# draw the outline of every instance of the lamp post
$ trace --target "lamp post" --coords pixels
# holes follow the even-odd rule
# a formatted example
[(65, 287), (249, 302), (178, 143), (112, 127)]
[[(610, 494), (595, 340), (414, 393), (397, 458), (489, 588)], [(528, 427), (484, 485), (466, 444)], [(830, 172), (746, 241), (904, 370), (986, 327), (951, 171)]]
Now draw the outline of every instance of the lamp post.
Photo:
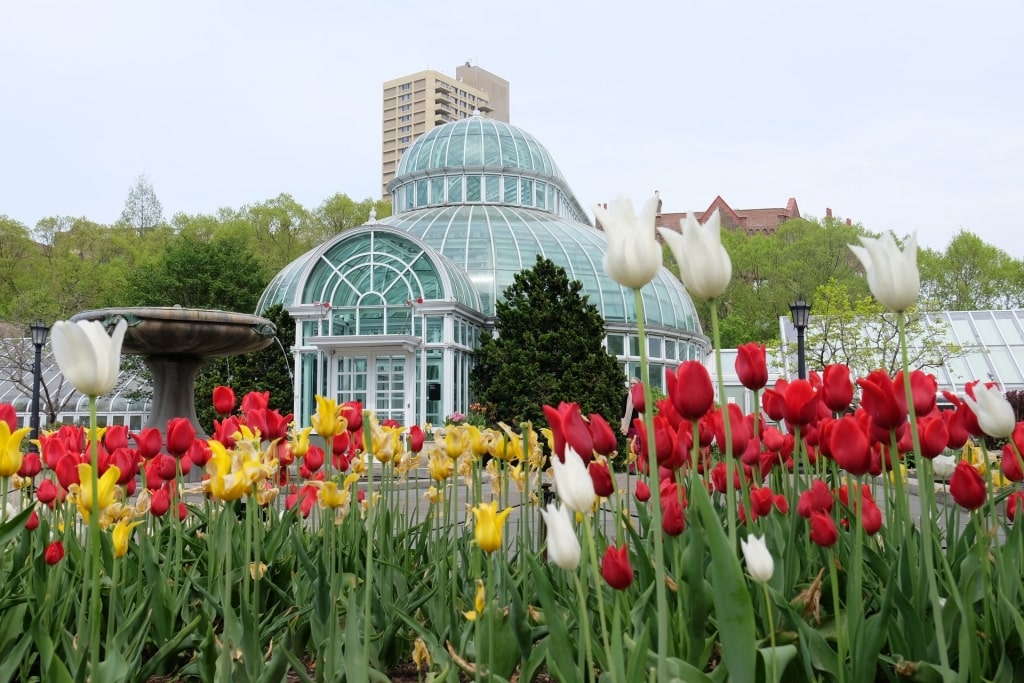
[(797, 335), (797, 359), (798, 365), (797, 370), (798, 378), (806, 380), (805, 340), (805, 330), (807, 326), (811, 306), (800, 296), (795, 303), (790, 304), (790, 309), (793, 323), (796, 329)]
[[(41, 356), (42, 348), (47, 341), (49, 326), (41, 321), (36, 321), (29, 326), (34, 350), (33, 383), (31, 425), (31, 437), (33, 441), (39, 439), (39, 408), (41, 373)], [(33, 442), (29, 447), (31, 452), (38, 452), (38, 448)]]

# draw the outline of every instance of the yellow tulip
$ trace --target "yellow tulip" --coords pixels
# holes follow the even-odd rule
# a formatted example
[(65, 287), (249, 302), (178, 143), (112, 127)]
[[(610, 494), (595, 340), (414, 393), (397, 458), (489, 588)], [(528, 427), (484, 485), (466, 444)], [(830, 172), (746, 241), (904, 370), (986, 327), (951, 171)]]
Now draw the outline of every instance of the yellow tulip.
[[(92, 484), (93, 474), (91, 464), (78, 464), (79, 479), (81, 483), (76, 485), (72, 484), (75, 502), (83, 519), (88, 523), (93, 503), (92, 492)], [(121, 474), (120, 469), (116, 466), (110, 466), (98, 480), (98, 509), (102, 511), (111, 506), (115, 501), (115, 494), (117, 490), (117, 482)]]
[(121, 558), (127, 553), (128, 547), (128, 543), (132, 529), (142, 524), (142, 522), (134, 522), (130, 524), (124, 519), (122, 519), (116, 523), (112, 532), (112, 539), (115, 558)]
[(470, 621), (475, 621), (480, 614), (482, 613), (486, 606), (486, 593), (484, 583), (483, 581), (478, 579), (477, 582), (477, 588), (474, 603), (474, 610), (463, 613), (466, 619)]
[(317, 404), (317, 411), (311, 418), (311, 423), (313, 428), (320, 436), (325, 438), (334, 436), (345, 430), (345, 424), (340, 415), (340, 407), (336, 400), (317, 395), (315, 397)]
[(430, 454), (428, 462), (428, 470), (431, 478), (435, 481), (440, 483), (452, 476), (454, 469), (454, 461), (448, 456), (446, 452), (440, 450), (436, 450)]
[(489, 504), (481, 503), (472, 509), (476, 522), (474, 531), (477, 544), (484, 552), (491, 553), (502, 546), (502, 527), (512, 508), (507, 508), (498, 513), (498, 501), (492, 500)]
[(25, 436), (31, 431), (31, 427), (24, 427), (11, 432), (9, 426), (6, 421), (0, 419), (0, 477), (9, 477), (17, 473), (22, 466), (23, 456), (21, 449), (21, 443)]
[(310, 434), (312, 431), (312, 427), (306, 427), (294, 433), (291, 445), (291, 450), (293, 455), (297, 457), (303, 457), (308, 451), (310, 443)]
[(325, 508), (336, 508), (344, 506), (348, 504), (350, 497), (349, 491), (346, 489), (339, 490), (337, 484), (332, 481), (326, 481), (321, 483), (317, 497), (320, 505)]
[(424, 496), (428, 499), (430, 503), (435, 504), (440, 503), (443, 499), (443, 495), (441, 491), (435, 486), (431, 485), (428, 489)]

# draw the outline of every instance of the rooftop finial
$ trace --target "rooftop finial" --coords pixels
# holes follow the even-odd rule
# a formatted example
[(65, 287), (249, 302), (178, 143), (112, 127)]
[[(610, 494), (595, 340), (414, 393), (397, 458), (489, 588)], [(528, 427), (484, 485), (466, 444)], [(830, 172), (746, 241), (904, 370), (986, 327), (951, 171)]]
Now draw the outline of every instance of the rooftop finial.
[(371, 207), (369, 214), (369, 217), (368, 222), (375, 222), (377, 217), (375, 207)]

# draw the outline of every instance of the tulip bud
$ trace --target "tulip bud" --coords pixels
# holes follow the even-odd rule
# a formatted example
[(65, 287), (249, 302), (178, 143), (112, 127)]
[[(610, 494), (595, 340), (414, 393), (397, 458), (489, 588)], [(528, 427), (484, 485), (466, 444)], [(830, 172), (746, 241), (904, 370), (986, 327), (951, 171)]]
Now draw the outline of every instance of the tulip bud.
[(774, 563), (772, 555), (768, 550), (763, 536), (759, 537), (748, 535), (747, 539), (740, 539), (741, 546), (749, 575), (756, 583), (767, 583), (771, 578), (774, 571)]
[(127, 321), (120, 317), (111, 336), (101, 322), (95, 321), (79, 321), (75, 323), (64, 321), (56, 321), (50, 331), (52, 352), (63, 375), (82, 394), (94, 397), (109, 393), (116, 385), (120, 369), (120, 359), (122, 343), (127, 329)]
[(849, 245), (851, 250), (864, 267), (871, 292), (882, 305), (894, 312), (902, 312), (914, 304), (919, 296), (920, 278), (917, 263), (917, 247), (916, 232), (911, 236), (902, 253), (891, 234), (887, 233), (879, 239), (860, 237), (863, 246)]
[(655, 220), (659, 201), (656, 195), (645, 202), (639, 215), (635, 215), (631, 201), (620, 195), (610, 205), (608, 210), (601, 206), (594, 207), (594, 213), (607, 238), (608, 246), (603, 263), (606, 274), (621, 285), (631, 289), (639, 289), (651, 281), (662, 265), (662, 250), (656, 239)]
[(624, 543), (619, 547), (608, 545), (601, 561), (601, 575), (610, 586), (617, 590), (624, 590), (632, 584), (634, 576), (628, 553), (628, 544)]
[(549, 503), (546, 508), (541, 510), (547, 529), (547, 556), (553, 563), (562, 568), (569, 571), (575, 570), (581, 560), (581, 547), (578, 539), (573, 529), (569, 515), (569, 510), (564, 504), (556, 507), (555, 503)]
[(979, 508), (985, 502), (986, 496), (985, 482), (980, 473), (966, 461), (960, 461), (957, 465), (950, 480), (949, 489), (950, 494), (959, 505), (967, 509), (972, 510)]
[(698, 221), (694, 212), (689, 212), (681, 224), (681, 232), (659, 227), (658, 231), (670, 248), (679, 267), (681, 280), (688, 291), (699, 299), (711, 300), (723, 293), (731, 280), (731, 260), (721, 243), (720, 226), (720, 212), (716, 209), (702, 226)]
[(62, 542), (59, 540), (55, 540), (46, 547), (44, 554), (44, 559), (47, 565), (54, 565), (60, 562), (64, 556), (64, 548)]

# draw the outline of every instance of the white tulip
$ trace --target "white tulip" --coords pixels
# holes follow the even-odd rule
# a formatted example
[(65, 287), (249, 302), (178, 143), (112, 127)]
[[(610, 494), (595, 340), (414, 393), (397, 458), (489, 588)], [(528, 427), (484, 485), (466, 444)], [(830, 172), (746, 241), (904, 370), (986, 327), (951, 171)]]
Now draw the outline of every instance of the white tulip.
[(746, 564), (748, 573), (755, 582), (766, 583), (771, 579), (774, 569), (774, 560), (767, 547), (763, 536), (759, 537), (748, 535), (747, 539), (741, 539), (740, 543)]
[(879, 239), (860, 237), (863, 246), (848, 245), (864, 267), (871, 292), (882, 305), (894, 312), (903, 312), (917, 301), (920, 287), (920, 278), (917, 263), (917, 241), (915, 232), (907, 242), (902, 253), (891, 234), (885, 234)]
[(720, 215), (717, 208), (703, 226), (698, 222), (693, 212), (689, 212), (681, 224), (681, 232), (659, 227), (659, 232), (672, 251), (680, 270), (680, 277), (687, 290), (693, 295), (702, 300), (711, 300), (723, 293), (731, 280), (731, 259), (721, 243)]
[(552, 466), (554, 475), (556, 490), (566, 507), (576, 512), (587, 514), (591, 512), (596, 498), (593, 481), (587, 468), (579, 454), (566, 443), (564, 451), (564, 464), (557, 456), (552, 459)]
[(568, 508), (564, 505), (558, 507), (552, 502), (547, 505), (546, 509), (540, 510), (547, 527), (547, 555), (549, 560), (559, 567), (570, 571), (575, 570), (579, 564), (581, 556), (581, 546), (572, 525)]
[(932, 459), (932, 465), (934, 474), (940, 478), (945, 479), (949, 479), (955, 470), (957, 461), (953, 456), (945, 455), (939, 455)]
[(116, 325), (112, 335), (108, 335), (103, 325), (97, 321), (56, 321), (51, 329), (52, 351), (63, 375), (79, 392), (94, 397), (109, 393), (116, 384), (120, 370), (120, 356), (123, 339), (127, 328), (127, 321), (121, 318)]
[(625, 287), (638, 289), (650, 282), (662, 265), (662, 250), (656, 239), (655, 226), (658, 199), (655, 195), (644, 204), (639, 215), (635, 215), (631, 201), (620, 195), (606, 209), (600, 206), (594, 208), (595, 214), (608, 240), (608, 250), (604, 257), (604, 269), (607, 275)]
[(1005, 397), (1001, 389), (997, 385), (987, 386), (979, 383), (973, 388), (974, 398), (968, 395), (963, 398), (977, 418), (978, 425), (984, 433), (993, 438), (1009, 438), (1012, 434), (1016, 425), (1016, 420), (1013, 408)]

